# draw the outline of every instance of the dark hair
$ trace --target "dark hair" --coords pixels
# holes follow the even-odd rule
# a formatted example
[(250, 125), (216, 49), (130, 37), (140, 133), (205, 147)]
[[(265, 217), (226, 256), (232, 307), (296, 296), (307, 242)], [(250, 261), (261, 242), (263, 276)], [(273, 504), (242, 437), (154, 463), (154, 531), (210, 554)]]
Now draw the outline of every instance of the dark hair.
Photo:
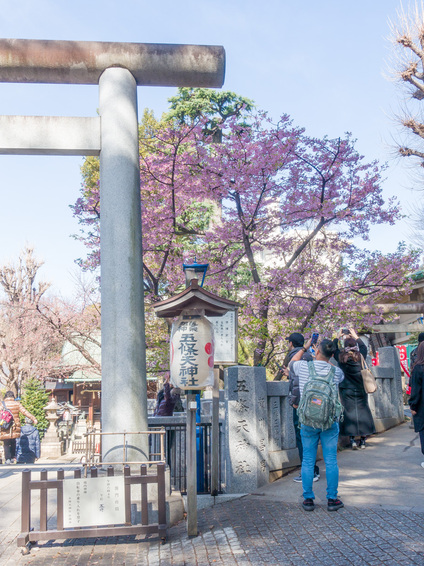
[(322, 355), (329, 359), (330, 358), (331, 358), (336, 350), (336, 346), (334, 345), (332, 340), (327, 339), (323, 339), (320, 343), (318, 347), (318, 348)]
[(4, 396), (5, 400), (7, 398), (9, 398), (15, 399), (15, 393), (14, 395), (13, 391), (10, 390), (6, 392)]
[(424, 332), (420, 333), (419, 332), (418, 339), (418, 343), (420, 343), (424, 341)]
[(424, 365), (424, 341), (422, 342), (420, 342), (417, 349), (417, 353), (416, 357), (415, 362), (412, 367), (413, 368), (418, 365)]
[(289, 334), (291, 335), (286, 338), (286, 340), (292, 343), (293, 347), (302, 347), (304, 344), (304, 336), (300, 333), (296, 332)]
[(361, 358), (360, 351), (346, 351), (346, 348), (352, 348), (357, 346), (357, 340), (352, 337), (348, 337), (344, 342), (344, 347), (341, 351), (339, 357), (339, 361), (342, 363), (347, 363), (350, 358), (355, 362), (359, 362)]

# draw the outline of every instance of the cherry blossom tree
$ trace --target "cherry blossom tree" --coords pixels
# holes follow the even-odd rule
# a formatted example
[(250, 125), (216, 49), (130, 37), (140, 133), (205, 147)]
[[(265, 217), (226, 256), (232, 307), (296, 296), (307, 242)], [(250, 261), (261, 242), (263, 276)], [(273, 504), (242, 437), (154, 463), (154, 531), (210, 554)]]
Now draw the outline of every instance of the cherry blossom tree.
[(81, 354), (84, 367), (100, 374), (100, 365), (90, 353), (90, 346), (96, 339), (100, 326), (100, 311), (97, 302), (90, 300), (89, 294), (80, 292), (79, 299), (71, 303), (45, 293), (51, 287), (48, 283), (36, 280), (43, 262), (37, 259), (32, 248), (26, 247), (16, 263), (9, 263), (0, 267), (0, 286), (4, 295), (0, 303), (0, 383), (4, 388), (13, 390), (15, 394), (20, 393), (22, 387), (30, 378), (42, 381), (47, 378), (53, 379), (70, 375), (82, 365), (65, 366), (62, 362), (61, 353), (65, 342), (72, 344)]
[(3, 386), (17, 394), (22, 384), (31, 377), (39, 377), (46, 371), (52, 360), (58, 352), (57, 345), (52, 341), (48, 331), (39, 321), (36, 312), (50, 284), (44, 282), (36, 283), (37, 272), (43, 263), (35, 258), (32, 247), (27, 247), (23, 252), (16, 265), (9, 263), (0, 268), (0, 284), (5, 297), (0, 304), (0, 379)]
[[(349, 134), (337, 139), (309, 137), (302, 128), (295, 127), (287, 115), (274, 124), (264, 112), (245, 116), (242, 124), (239, 115), (230, 116), (219, 126), (226, 131), (220, 144), (211, 144), (205, 132), (205, 125), (211, 117), (194, 119), (187, 123), (172, 121), (158, 125), (154, 135), (140, 140), (142, 149), (140, 158), (144, 267), (147, 306), (182, 289), (182, 262), (194, 259), (211, 264), (205, 284), (213, 291), (240, 301), (244, 305), (240, 315), (240, 333), (246, 354), (254, 365), (264, 365), (276, 371), (276, 362), (287, 345), (284, 338), (292, 331), (331, 333), (336, 326), (347, 323), (366, 326), (381, 319), (381, 314), (365, 315), (357, 308), (362, 305), (372, 306), (388, 296), (395, 298), (407, 291), (407, 274), (415, 263), (415, 255), (402, 246), (393, 254), (370, 253), (351, 244), (352, 237), (368, 238), (371, 224), (393, 224), (399, 216), (398, 204), (394, 198), (384, 203), (381, 186), (384, 169), (375, 162), (367, 163), (355, 148), (355, 142)], [(73, 210), (83, 225), (98, 222), (100, 215), (99, 186), (85, 187)], [(97, 254), (98, 239), (87, 233), (88, 243)], [(98, 255), (91, 255), (88, 266), (97, 265)]]

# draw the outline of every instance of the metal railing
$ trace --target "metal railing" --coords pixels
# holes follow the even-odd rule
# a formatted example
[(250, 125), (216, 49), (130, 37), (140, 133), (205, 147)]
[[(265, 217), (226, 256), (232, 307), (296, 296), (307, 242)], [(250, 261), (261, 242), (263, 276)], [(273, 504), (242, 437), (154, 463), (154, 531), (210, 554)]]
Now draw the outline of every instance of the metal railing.
[[(102, 449), (101, 438), (105, 435), (120, 435), (122, 439), (122, 454), (123, 460), (119, 462), (105, 462), (104, 465), (117, 465), (166, 462), (170, 469), (170, 475), (171, 489), (185, 494), (187, 490), (186, 463), (186, 426), (185, 419), (180, 417), (160, 417), (160, 428), (150, 425), (148, 431), (134, 432), (103, 433), (93, 429), (84, 434), (84, 438), (74, 445), (74, 452), (82, 454), (81, 462), (86, 468), (103, 464), (101, 459)], [(211, 422), (203, 422), (196, 425), (197, 431), (196, 437), (198, 458), (197, 465), (197, 490), (199, 494), (211, 492)], [(129, 435), (149, 434), (149, 460), (144, 462), (133, 462), (127, 461), (127, 441)], [(218, 492), (222, 492), (222, 445), (223, 437), (222, 426), (220, 422), (219, 431), (219, 437)], [(150, 423), (157, 418), (149, 418)]]
[[(117, 436), (122, 437), (122, 460), (113, 462), (109, 461), (105, 462), (106, 465), (133, 465), (165, 463), (165, 438), (166, 432), (164, 427), (155, 427), (146, 431), (128, 432), (130, 431), (114, 432), (102, 432), (93, 429), (84, 434), (85, 442), (85, 451), (84, 456), (81, 462), (85, 468), (95, 466), (102, 465), (102, 438), (105, 436)], [(128, 451), (128, 436), (148, 435), (149, 440), (149, 455), (148, 460), (138, 461), (131, 461), (127, 459)], [(154, 446), (156, 452), (150, 451), (150, 446)], [(157, 439), (154, 443), (152, 438)]]
[[(170, 473), (171, 489), (178, 491), (184, 494), (187, 490), (186, 463), (186, 423), (181, 419), (177, 417), (176, 419), (162, 417), (160, 425), (166, 430), (165, 443), (165, 462), (169, 465)], [(211, 422), (203, 422), (196, 425), (197, 432), (196, 436), (197, 450), (197, 491), (199, 494), (211, 492), (211, 437), (212, 427)], [(222, 452), (221, 448), (222, 444), (222, 427), (220, 422), (219, 433), (219, 456), (218, 492), (222, 492)], [(155, 444), (156, 438), (150, 437), (150, 443), (149, 447), (152, 453), (158, 449)]]

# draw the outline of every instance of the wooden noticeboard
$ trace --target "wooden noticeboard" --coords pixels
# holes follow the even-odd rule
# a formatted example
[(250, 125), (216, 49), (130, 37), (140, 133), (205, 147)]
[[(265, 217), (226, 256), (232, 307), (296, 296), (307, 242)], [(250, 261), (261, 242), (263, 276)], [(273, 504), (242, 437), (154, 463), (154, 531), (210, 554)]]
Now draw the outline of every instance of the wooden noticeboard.
[(64, 528), (69, 528), (125, 524), (125, 488), (124, 477), (111, 476), (109, 477), (68, 479), (63, 483), (64, 522)]

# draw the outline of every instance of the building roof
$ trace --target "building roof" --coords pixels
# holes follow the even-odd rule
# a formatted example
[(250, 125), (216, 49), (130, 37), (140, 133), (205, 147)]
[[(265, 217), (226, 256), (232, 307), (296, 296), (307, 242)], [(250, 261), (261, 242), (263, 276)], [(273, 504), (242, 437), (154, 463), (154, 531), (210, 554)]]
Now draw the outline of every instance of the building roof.
[(182, 292), (170, 298), (153, 305), (157, 317), (172, 318), (180, 315), (183, 310), (190, 309), (195, 309), (204, 310), (206, 316), (221, 316), (233, 310), (242, 305), (234, 301), (220, 297), (199, 287), (197, 279), (192, 279), (189, 286)]
[[(98, 372), (93, 369), (77, 347), (72, 344), (68, 341), (63, 344), (61, 359), (61, 366), (68, 366), (77, 368), (70, 376), (65, 379), (65, 382), (96, 382), (101, 381), (101, 377)], [(98, 343), (100, 342), (100, 331), (97, 335), (93, 336), (93, 339), (82, 337), (77, 337), (73, 340), (82, 346), (83, 346), (89, 355), (100, 364), (101, 360), (101, 349)]]

